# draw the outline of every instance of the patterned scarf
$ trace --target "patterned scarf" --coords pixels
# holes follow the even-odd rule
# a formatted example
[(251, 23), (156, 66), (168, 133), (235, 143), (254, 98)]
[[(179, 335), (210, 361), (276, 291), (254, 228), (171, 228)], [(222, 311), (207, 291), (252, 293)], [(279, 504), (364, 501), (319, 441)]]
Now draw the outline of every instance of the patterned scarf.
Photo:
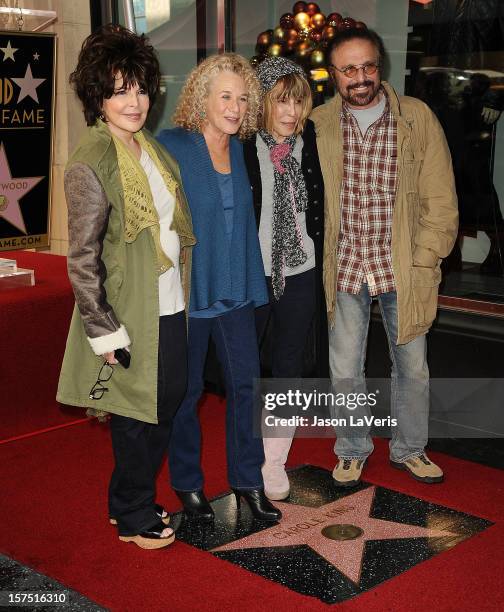
[(283, 293), (285, 285), (285, 266), (293, 267), (303, 264), (307, 258), (295, 213), (303, 212), (307, 209), (308, 197), (306, 186), (300, 165), (292, 155), (297, 136), (294, 134), (278, 144), (272, 136), (264, 130), (260, 130), (259, 134), (270, 150), (270, 158), (274, 167), (272, 250), (272, 270), (271, 277), (274, 296), (277, 301)]
[[(124, 192), (125, 220), (125, 242), (130, 243), (134, 242), (141, 231), (146, 228), (150, 228), (155, 244), (157, 259), (157, 270), (160, 275), (173, 266), (173, 263), (164, 252), (161, 246), (159, 217), (155, 207), (148, 179), (140, 163), (128, 148), (117, 137), (113, 136), (116, 149), (121, 180)], [(154, 148), (141, 132), (135, 133), (135, 138), (150, 157), (160, 173), (170, 193), (176, 198), (177, 183), (171, 174), (161, 162)]]

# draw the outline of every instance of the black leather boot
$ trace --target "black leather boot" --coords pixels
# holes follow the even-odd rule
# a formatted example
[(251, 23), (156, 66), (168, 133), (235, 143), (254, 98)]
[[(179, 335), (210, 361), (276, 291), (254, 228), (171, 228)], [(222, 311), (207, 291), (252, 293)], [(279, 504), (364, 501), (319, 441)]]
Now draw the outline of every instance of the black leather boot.
[(263, 489), (243, 490), (232, 488), (233, 492), (235, 496), (238, 510), (240, 509), (241, 496), (247, 501), (247, 502), (254, 517), (259, 520), (268, 521), (277, 521), (281, 519), (282, 515), (281, 511), (274, 507), (266, 497)]
[(184, 507), (184, 511), (187, 517), (208, 520), (214, 519), (214, 512), (204, 494), (202, 490), (198, 491), (182, 491), (174, 490)]

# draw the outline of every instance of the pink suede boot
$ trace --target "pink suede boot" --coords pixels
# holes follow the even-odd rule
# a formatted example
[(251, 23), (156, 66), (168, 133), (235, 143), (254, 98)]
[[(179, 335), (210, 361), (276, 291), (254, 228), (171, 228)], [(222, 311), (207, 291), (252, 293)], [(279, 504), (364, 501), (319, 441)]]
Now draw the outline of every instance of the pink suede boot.
[(263, 438), (265, 461), (262, 467), (262, 472), (266, 496), (271, 500), (282, 500), (288, 497), (290, 489), (289, 482), (285, 469), (285, 465), (292, 442), (294, 432), (293, 428), (292, 436), (285, 438)]

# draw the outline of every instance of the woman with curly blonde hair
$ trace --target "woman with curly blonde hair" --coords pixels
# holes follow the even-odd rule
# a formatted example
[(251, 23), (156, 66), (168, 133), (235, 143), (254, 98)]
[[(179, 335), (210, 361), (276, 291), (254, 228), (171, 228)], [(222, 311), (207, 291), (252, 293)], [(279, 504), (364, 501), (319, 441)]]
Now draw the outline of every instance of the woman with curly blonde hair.
[(253, 437), (253, 379), (260, 376), (254, 309), (269, 301), (255, 222), (251, 192), (240, 138), (246, 138), (256, 131), (260, 97), (259, 83), (248, 61), (236, 54), (223, 54), (207, 58), (191, 72), (182, 91), (174, 117), (177, 128), (162, 131), (158, 138), (179, 163), (183, 186), (190, 206), (197, 243), (193, 251), (188, 340), (188, 390), (174, 421), (169, 456), (172, 485), (183, 504), (186, 515), (193, 518), (213, 519), (214, 513), (203, 492), (203, 476), (200, 464), (201, 431), (197, 411), (197, 404), (203, 390), (203, 372), (210, 336), (214, 341), (225, 378), (227, 402), (227, 460), (228, 480), (235, 494), (238, 508), (243, 496), (256, 519), (277, 521), (282, 515), (265, 497), (261, 469), (264, 459), (262, 439)]
[(237, 74), (243, 79), (247, 93), (247, 108), (242, 122), (238, 129), (237, 134), (240, 139), (246, 139), (258, 131), (258, 118), (261, 101), (260, 87), (255, 74), (246, 60), (239, 55), (228, 53), (220, 55), (213, 55), (193, 69), (189, 75), (181, 93), (172, 121), (178, 126), (193, 132), (201, 132), (205, 122), (206, 103), (212, 79), (220, 72), (227, 71)]

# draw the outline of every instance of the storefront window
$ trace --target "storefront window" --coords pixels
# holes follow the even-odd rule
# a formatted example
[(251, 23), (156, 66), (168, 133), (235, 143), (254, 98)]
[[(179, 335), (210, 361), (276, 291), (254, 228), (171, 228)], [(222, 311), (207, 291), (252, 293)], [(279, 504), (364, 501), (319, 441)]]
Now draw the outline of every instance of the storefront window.
[[(134, 0), (135, 27), (138, 34), (145, 33), (149, 38), (152, 45), (156, 48), (160, 60), (162, 76), (161, 87), (161, 94), (149, 116), (148, 127), (153, 132), (172, 125), (170, 119), (174, 111), (180, 91), (188, 73), (197, 63), (198, 40), (197, 31), (197, 0)], [(118, 4), (120, 21), (124, 24), (123, 4), (120, 0)]]
[(459, 204), (460, 222), (458, 238), (451, 255), (443, 264), (442, 304), (451, 307), (504, 315), (504, 126), (500, 115), (504, 105), (504, 6), (499, 0), (485, 0), (457, 2), (450, 0), (434, 0), (430, 2), (409, 2), (408, 73), (405, 92), (423, 99), (436, 114), (444, 129), (452, 155)]

